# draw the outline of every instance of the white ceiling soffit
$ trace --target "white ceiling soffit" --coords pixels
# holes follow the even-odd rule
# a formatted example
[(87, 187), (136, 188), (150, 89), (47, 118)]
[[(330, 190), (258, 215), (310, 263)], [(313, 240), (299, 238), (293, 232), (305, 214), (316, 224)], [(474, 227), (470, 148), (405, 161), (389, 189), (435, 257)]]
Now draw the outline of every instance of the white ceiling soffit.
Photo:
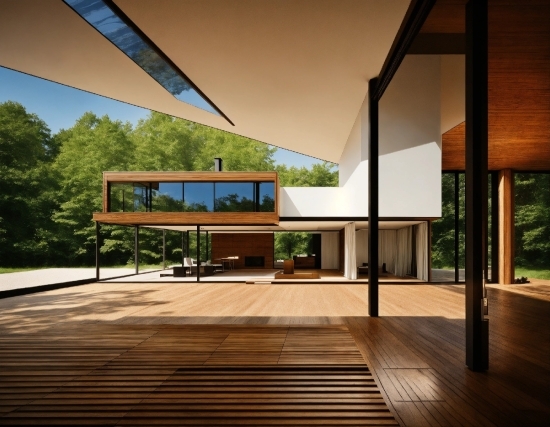
[[(241, 233), (252, 232), (256, 233), (260, 232), (293, 231), (306, 231), (310, 232), (331, 231), (337, 231), (343, 229), (347, 221), (282, 221), (279, 226), (230, 226), (201, 226), (201, 231), (218, 232), (237, 232)], [(378, 226), (382, 230), (394, 230), (421, 223), (423, 221), (381, 221)], [(148, 228), (163, 229), (177, 231), (196, 231), (196, 226), (148, 226)], [(356, 224), (356, 230), (368, 230), (368, 222), (359, 220)]]
[(117, 4), (140, 28), (236, 125), (232, 127), (225, 119), (178, 101), (140, 68), (60, 0), (0, 0), (0, 65), (97, 94), (239, 134), (267, 143), (333, 162), (338, 161), (366, 93), (369, 79), (379, 73), (409, 4), (409, 0), (277, 0), (269, 1), (247, 0), (115, 0)]

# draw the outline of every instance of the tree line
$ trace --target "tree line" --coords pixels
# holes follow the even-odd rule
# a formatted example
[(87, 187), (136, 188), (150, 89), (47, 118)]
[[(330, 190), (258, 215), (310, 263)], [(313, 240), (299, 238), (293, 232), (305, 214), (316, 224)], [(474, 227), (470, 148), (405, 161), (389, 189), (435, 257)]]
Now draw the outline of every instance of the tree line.
[[(181, 119), (154, 112), (138, 122), (136, 126), (89, 112), (80, 117), (71, 128), (52, 134), (45, 122), (15, 101), (0, 102), (0, 267), (36, 266), (88, 266), (95, 264), (95, 226), (91, 214), (102, 211), (102, 171), (213, 171), (213, 158), (223, 157), (225, 171), (256, 171), (277, 170), (281, 186), (338, 186), (338, 177), (335, 165), (327, 162), (313, 165), (312, 169), (275, 165), (274, 156), (276, 149), (266, 144)], [(101, 234), (102, 238), (101, 256), (104, 265), (125, 265), (133, 262), (133, 228), (103, 225)], [(140, 262), (158, 264), (162, 256), (162, 234), (159, 230), (143, 229), (140, 235)], [(177, 262), (182, 256), (181, 232), (167, 232), (168, 259)], [(190, 242), (191, 250), (195, 250), (195, 238)]]
[[(514, 173), (514, 187), (515, 225), (514, 229), (515, 249), (515, 264), (519, 267), (538, 269), (550, 269), (550, 173)], [(455, 209), (454, 194), (454, 173), (444, 173), (442, 177), (442, 218), (433, 222), (432, 233), (432, 267), (437, 268), (454, 268), (454, 255), (455, 251), (454, 228)], [(459, 194), (459, 268), (464, 268), (465, 260), (465, 176), (461, 172), (458, 176)], [(489, 214), (488, 223), (489, 228), (488, 239), (489, 255), (491, 250), (491, 217)], [(490, 197), (488, 201), (489, 213), (492, 207)]]

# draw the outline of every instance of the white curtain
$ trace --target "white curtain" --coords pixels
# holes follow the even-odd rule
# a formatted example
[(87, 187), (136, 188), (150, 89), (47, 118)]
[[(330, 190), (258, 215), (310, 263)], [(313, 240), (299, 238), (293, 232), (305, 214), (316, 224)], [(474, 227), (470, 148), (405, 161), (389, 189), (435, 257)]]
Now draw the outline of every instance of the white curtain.
[(412, 239), (413, 227), (411, 226), (397, 230), (396, 237), (397, 250), (396, 251), (395, 267), (394, 274), (397, 276), (406, 276), (411, 271), (412, 253)]
[(339, 269), (339, 232), (321, 232), (321, 269)]
[(427, 281), (428, 279), (428, 228), (427, 223), (424, 222), (416, 226), (416, 250), (417, 272), (417, 276), (420, 280)]
[(379, 230), (379, 267), (382, 267), (385, 262), (386, 268), (388, 272), (394, 273), (395, 269), (395, 261), (397, 249), (397, 230)]
[(345, 237), (344, 276), (349, 279), (357, 279), (356, 256), (355, 223), (353, 222), (345, 225), (344, 232), (345, 230)]

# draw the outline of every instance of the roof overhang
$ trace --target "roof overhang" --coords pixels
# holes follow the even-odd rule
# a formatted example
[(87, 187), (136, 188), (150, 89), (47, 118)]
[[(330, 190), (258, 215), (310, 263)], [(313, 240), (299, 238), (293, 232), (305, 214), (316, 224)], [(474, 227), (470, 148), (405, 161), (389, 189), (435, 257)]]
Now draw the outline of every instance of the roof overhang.
[(367, 92), (369, 79), (378, 75), (409, 5), (410, 0), (284, 0), (270, 1), (244, 0), (237, 1), (217, 0), (115, 0), (116, 4), (210, 99), (235, 123), (234, 127), (223, 118), (178, 101), (123, 53), (60, 0), (0, 0), (0, 65), (12, 69), (128, 103), (207, 125), (325, 160), (338, 162), (356, 117)]

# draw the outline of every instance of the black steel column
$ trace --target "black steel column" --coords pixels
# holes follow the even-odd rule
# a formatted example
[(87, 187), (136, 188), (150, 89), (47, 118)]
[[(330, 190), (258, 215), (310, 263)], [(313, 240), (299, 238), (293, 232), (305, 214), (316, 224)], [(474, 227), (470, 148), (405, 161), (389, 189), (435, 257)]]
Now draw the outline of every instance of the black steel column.
[(189, 230), (187, 230), (186, 235), (186, 256), (189, 257), (190, 257), (190, 239)]
[(459, 276), (459, 249), (460, 227), (460, 219), (459, 215), (460, 211), (460, 200), (459, 196), (460, 192), (459, 188), (459, 173), (455, 171), (454, 176), (454, 240), (454, 255), (455, 277), (455, 282), (458, 283), (460, 279)]
[(181, 266), (185, 260), (184, 261), (185, 255), (185, 234), (182, 230), (181, 235)]
[(100, 223), (96, 221), (96, 273), (96, 280), (99, 281), (100, 279), (100, 248), (101, 244), (100, 239)]
[(472, 371), (483, 371), (488, 369), (488, 320), (484, 319), (483, 303), (484, 299), (484, 270), (487, 251), (486, 241), (487, 233), (487, 223), (488, 133), (488, 10), (487, 0), (470, 0), (466, 6), (466, 210), (466, 364)]
[(379, 283), (378, 267), (379, 261), (378, 251), (379, 227), (379, 158), (379, 124), (378, 111), (379, 101), (375, 97), (375, 90), (379, 79), (371, 79), (369, 82), (369, 141), (368, 164), (368, 259), (369, 266), (368, 273), (368, 314), (372, 317), (378, 317), (379, 311), (379, 291), (378, 287)]
[(200, 256), (200, 226), (197, 226), (197, 248), (196, 252), (197, 256), (197, 282), (201, 281), (200, 280), (200, 263), (201, 265)]
[(163, 249), (162, 253), (163, 257), (163, 269), (166, 269), (166, 236), (164, 228), (163, 230)]
[(209, 256), (209, 234), (207, 230), (206, 232), (206, 254), (205, 261), (206, 261), (210, 259)]
[(139, 274), (139, 226), (135, 226), (135, 238), (134, 245), (135, 265), (135, 274)]
[(499, 283), (499, 175), (498, 171), (493, 171), (491, 174), (491, 283)]

